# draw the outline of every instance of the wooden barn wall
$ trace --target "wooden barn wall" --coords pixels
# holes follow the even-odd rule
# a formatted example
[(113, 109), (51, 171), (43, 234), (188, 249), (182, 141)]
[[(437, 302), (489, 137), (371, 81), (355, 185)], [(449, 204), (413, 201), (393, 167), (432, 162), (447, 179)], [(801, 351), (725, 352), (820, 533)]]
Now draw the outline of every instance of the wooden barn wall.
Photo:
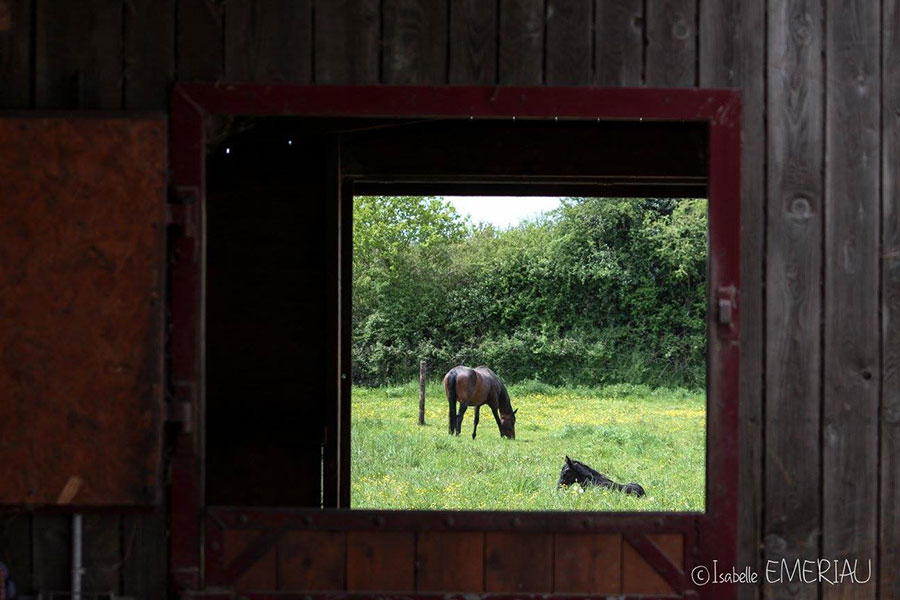
[[(900, 345), (900, 35), (900, 0), (148, 0), (0, 0), (0, 109), (165, 109), (172, 81), (237, 81), (348, 84), (476, 84), (739, 87), (743, 92), (742, 259), (743, 283), (739, 563), (761, 573), (765, 560), (798, 557), (871, 559), (876, 572), (870, 584), (855, 586), (740, 586), (740, 597), (900, 598)], [(87, 588), (106, 589), (143, 598), (160, 597), (165, 542), (162, 515), (97, 515), (85, 522)], [(13, 567), (22, 591), (65, 589), (67, 582), (68, 523), (63, 516), (16, 514), (0, 523), (0, 556)]]

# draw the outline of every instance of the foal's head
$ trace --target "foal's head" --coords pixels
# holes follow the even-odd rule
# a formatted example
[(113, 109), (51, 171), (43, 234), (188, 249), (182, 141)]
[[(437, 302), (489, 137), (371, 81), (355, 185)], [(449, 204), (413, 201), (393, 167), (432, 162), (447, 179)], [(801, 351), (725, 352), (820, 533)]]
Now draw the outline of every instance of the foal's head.
[(601, 475), (578, 460), (573, 461), (567, 455), (558, 480), (558, 487), (567, 486), (571, 485), (577, 481), (583, 487), (593, 481), (593, 474)]

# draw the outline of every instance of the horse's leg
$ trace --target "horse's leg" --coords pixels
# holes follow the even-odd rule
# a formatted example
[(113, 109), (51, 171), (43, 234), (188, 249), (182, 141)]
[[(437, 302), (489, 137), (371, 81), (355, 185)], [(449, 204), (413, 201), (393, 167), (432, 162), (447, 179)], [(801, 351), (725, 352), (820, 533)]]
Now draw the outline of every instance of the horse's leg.
[(463, 421), (463, 417), (466, 410), (468, 406), (466, 402), (460, 402), (460, 408), (458, 413), (455, 434), (459, 435), (461, 431), (461, 425)]
[(475, 406), (474, 424), (472, 436), (473, 441), (476, 437), (477, 429), (478, 425), (481, 405)]
[(499, 430), (502, 436), (503, 432), (500, 418), (499, 414), (498, 407), (495, 402), (489, 405), (491, 409)]

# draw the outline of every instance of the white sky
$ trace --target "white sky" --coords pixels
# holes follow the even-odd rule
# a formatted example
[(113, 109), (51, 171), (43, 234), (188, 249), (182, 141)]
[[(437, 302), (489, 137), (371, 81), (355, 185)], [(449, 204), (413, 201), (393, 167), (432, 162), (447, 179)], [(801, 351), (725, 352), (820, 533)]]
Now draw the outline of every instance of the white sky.
[(462, 216), (469, 215), (473, 223), (484, 222), (490, 223), (499, 228), (505, 228), (518, 224), (522, 219), (535, 216), (558, 207), (560, 202), (559, 197), (493, 196), (488, 197), (480, 196), (444, 196), (443, 198), (451, 203)]

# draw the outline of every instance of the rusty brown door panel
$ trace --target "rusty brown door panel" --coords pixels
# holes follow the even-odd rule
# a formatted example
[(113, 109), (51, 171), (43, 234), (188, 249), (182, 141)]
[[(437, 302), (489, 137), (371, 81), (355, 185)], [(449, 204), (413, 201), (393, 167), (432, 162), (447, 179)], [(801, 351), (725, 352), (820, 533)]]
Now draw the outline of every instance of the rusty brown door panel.
[(0, 117), (0, 408), (0, 504), (119, 506), (156, 503), (160, 497), (163, 378), (163, 289), (165, 247), (166, 123), (164, 118), (76, 118)]

